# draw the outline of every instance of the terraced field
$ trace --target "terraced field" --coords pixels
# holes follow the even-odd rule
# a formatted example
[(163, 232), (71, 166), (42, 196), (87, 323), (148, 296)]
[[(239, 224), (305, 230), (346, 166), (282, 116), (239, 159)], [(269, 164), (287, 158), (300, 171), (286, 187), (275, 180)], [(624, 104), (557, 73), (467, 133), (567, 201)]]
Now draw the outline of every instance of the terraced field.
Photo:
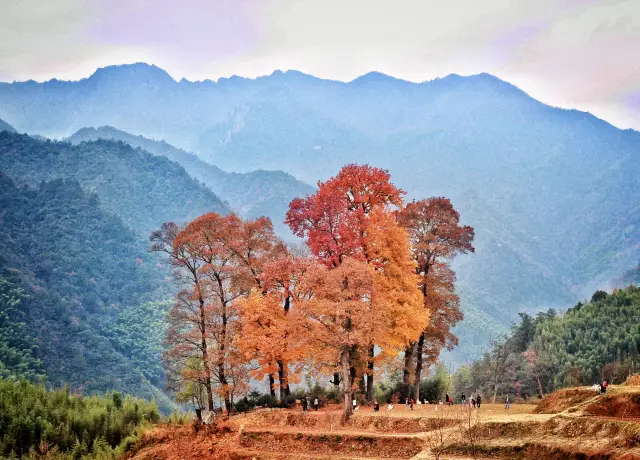
[(412, 412), (402, 408), (374, 413), (365, 408), (354, 415), (348, 425), (340, 425), (340, 411), (336, 407), (314, 412), (302, 412), (298, 410), (267, 409), (234, 416), (228, 420), (196, 431), (190, 426), (161, 426), (149, 432), (133, 457), (137, 460), (230, 459), (311, 459), (322, 460), (423, 459), (452, 460), (498, 458), (509, 459), (564, 459), (571, 460), (640, 459), (640, 387), (611, 387), (606, 396), (600, 396), (586, 388), (567, 389), (552, 394), (538, 405), (515, 404), (508, 410), (501, 405), (484, 405), (479, 411), (463, 407), (425, 406)]

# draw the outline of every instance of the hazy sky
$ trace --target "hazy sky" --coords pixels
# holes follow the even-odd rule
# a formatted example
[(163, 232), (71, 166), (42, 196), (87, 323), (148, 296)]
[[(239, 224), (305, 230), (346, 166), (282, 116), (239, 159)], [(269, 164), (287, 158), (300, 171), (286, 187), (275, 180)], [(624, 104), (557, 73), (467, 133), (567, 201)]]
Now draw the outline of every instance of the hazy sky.
[(415, 82), (456, 73), (465, 75), (487, 71), (519, 86), (533, 96), (549, 104), (590, 111), (620, 127), (640, 129), (640, 0), (200, 0), (0, 0), (0, 81), (63, 79), (77, 79), (89, 76), (99, 66), (144, 61), (165, 68), (174, 78), (213, 79), (234, 74), (253, 77), (270, 73), (275, 69), (296, 69), (322, 77), (348, 81), (373, 69)]

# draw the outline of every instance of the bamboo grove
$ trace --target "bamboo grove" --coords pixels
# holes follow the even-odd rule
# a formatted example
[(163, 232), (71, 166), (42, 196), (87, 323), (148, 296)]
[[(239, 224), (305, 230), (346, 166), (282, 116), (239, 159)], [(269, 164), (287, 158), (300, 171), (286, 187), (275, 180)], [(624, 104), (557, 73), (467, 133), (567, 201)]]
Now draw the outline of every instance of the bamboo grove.
[(319, 183), (315, 194), (291, 201), (285, 222), (306, 244), (304, 249), (288, 247), (276, 234), (268, 217), (244, 220), (235, 215), (208, 213), (183, 226), (168, 222), (151, 234), (151, 251), (166, 252), (180, 289), (168, 314), (165, 360), (169, 386), (184, 400), (192, 400), (212, 411), (218, 399), (230, 413), (235, 400), (247, 393), (249, 379), (267, 379), (270, 393), (284, 401), (290, 393), (290, 384), (298, 382), (306, 371), (333, 375), (332, 383), (340, 386), (344, 401), (344, 420), (351, 416), (353, 397), (372, 399), (375, 369), (403, 356), (406, 396), (412, 383), (418, 399), (421, 370), (435, 362), (441, 349), (458, 343), (450, 329), (462, 318), (449, 261), (458, 253), (473, 252), (474, 228), (459, 225), (459, 215), (447, 198), (431, 198), (404, 204), (404, 192), (392, 184), (388, 172), (368, 165), (347, 165), (334, 177)]

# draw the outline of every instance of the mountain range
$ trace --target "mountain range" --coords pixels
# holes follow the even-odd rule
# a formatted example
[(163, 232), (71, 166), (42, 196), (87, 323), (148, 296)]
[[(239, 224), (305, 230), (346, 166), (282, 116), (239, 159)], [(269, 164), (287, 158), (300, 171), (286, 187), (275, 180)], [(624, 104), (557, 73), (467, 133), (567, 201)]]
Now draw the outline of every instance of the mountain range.
[[(84, 81), (64, 81), (0, 83), (0, 116), (19, 131), (78, 142), (108, 137), (154, 153), (175, 161), (229, 206), (249, 215), (281, 216), (291, 195), (310, 193), (312, 183), (332, 176), (345, 162), (369, 163), (389, 170), (393, 181), (408, 192), (408, 199), (447, 195), (461, 214), (463, 222), (476, 228), (476, 254), (462, 256), (454, 262), (466, 320), (456, 329), (461, 340), (457, 358), (475, 355), (488, 337), (501, 333), (520, 312), (569, 306), (637, 265), (640, 255), (640, 132), (619, 129), (586, 113), (555, 108), (537, 101), (518, 88), (486, 73), (466, 77), (455, 75), (417, 84), (373, 72), (346, 83), (321, 79), (295, 71), (279, 72), (253, 80), (239, 77), (202, 82), (176, 81), (163, 70), (145, 63), (101, 68)], [(105, 148), (104, 140), (64, 148)], [(254, 192), (246, 184), (256, 177), (261, 187)], [(249, 204), (251, 194), (263, 195), (255, 204)], [(24, 172), (15, 164), (12, 179)], [(43, 161), (37, 168), (50, 167)], [(274, 184), (274, 191), (263, 184)]]
[(293, 198), (313, 193), (313, 187), (299, 181), (289, 174), (279, 171), (258, 170), (247, 173), (229, 173), (211, 164), (204, 161), (194, 154), (175, 147), (163, 141), (152, 140), (139, 135), (135, 136), (109, 126), (96, 128), (82, 128), (65, 140), (75, 144), (105, 139), (119, 141), (157, 155), (166, 157), (182, 166), (188, 174), (205, 185), (224, 201), (233, 210), (243, 217), (253, 218), (265, 215), (271, 218), (277, 230), (281, 235), (290, 236), (289, 230), (284, 225), (284, 218), (289, 203)]

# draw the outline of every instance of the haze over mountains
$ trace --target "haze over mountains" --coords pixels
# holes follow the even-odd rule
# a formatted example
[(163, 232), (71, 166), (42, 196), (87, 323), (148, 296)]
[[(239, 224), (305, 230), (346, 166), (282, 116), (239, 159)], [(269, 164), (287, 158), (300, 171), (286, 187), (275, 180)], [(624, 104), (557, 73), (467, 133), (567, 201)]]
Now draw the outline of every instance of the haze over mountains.
[(73, 144), (104, 139), (120, 141), (153, 154), (166, 157), (182, 166), (188, 174), (204, 184), (226, 202), (232, 210), (244, 217), (253, 218), (265, 215), (271, 218), (280, 234), (293, 238), (289, 230), (284, 224), (284, 219), (289, 202), (294, 198), (312, 193), (314, 188), (297, 180), (292, 176), (281, 171), (273, 171), (259, 170), (248, 173), (228, 173), (215, 166), (202, 160), (194, 154), (175, 147), (163, 141), (156, 141), (140, 136), (135, 136), (108, 126), (97, 128), (83, 128), (66, 139)]
[[(519, 89), (488, 74), (465, 77), (453, 75), (418, 85), (373, 72), (348, 83), (324, 80), (293, 71), (281, 72), (253, 80), (235, 77), (214, 82), (175, 81), (162, 69), (144, 64), (108, 67), (79, 82), (0, 83), (0, 117), (22, 132), (64, 138), (85, 127), (115, 126), (79, 132), (70, 139), (72, 143), (106, 137), (117, 139), (175, 161), (234, 208), (249, 215), (282, 215), (290, 195), (310, 193), (309, 185), (333, 175), (346, 162), (368, 163), (389, 169), (394, 182), (414, 198), (438, 195), (450, 197), (466, 224), (476, 227), (476, 254), (461, 257), (455, 264), (463, 308), (468, 316), (458, 329), (465, 357), (474, 350), (468, 344), (478, 344), (507, 327), (519, 311), (569, 306), (637, 264), (640, 254), (640, 132), (622, 131), (586, 113), (551, 108), (533, 99)], [(89, 148), (98, 151), (106, 145), (100, 141), (62, 150)], [(12, 159), (10, 176), (24, 174), (17, 159)], [(241, 207), (251, 194), (263, 196), (248, 208)], [(165, 141), (156, 143), (127, 133)], [(37, 167), (50, 168), (50, 158)], [(278, 184), (271, 191), (263, 184)], [(255, 177), (259, 188), (250, 188)], [(280, 173), (254, 170), (284, 170)], [(199, 159), (181, 149), (197, 153)]]
[(227, 208), (213, 192), (188, 175), (180, 166), (166, 158), (152, 155), (145, 151), (137, 150), (126, 144), (101, 140), (77, 146), (62, 142), (41, 141), (25, 135), (14, 134), (0, 131), (0, 169), (20, 185), (37, 185), (41, 182), (64, 178), (76, 179), (88, 193), (94, 193), (100, 198), (103, 208), (108, 212), (119, 217), (133, 229), (146, 236), (166, 220), (185, 221), (209, 211), (228, 212)]

